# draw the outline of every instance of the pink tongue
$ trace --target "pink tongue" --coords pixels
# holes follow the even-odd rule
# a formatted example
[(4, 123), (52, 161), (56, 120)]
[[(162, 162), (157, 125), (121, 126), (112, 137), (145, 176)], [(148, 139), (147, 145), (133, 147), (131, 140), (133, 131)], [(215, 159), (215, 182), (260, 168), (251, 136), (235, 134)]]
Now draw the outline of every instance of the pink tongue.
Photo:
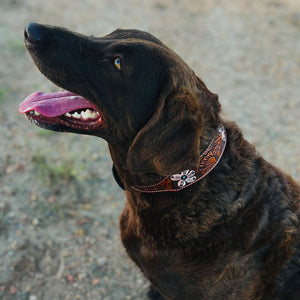
[(96, 110), (92, 103), (86, 99), (80, 96), (70, 92), (66, 91), (50, 93), (35, 92), (31, 94), (21, 103), (19, 108), (19, 112), (23, 114), (24, 113), (34, 110), (47, 117), (54, 117), (59, 116), (71, 111), (81, 109), (92, 109)]

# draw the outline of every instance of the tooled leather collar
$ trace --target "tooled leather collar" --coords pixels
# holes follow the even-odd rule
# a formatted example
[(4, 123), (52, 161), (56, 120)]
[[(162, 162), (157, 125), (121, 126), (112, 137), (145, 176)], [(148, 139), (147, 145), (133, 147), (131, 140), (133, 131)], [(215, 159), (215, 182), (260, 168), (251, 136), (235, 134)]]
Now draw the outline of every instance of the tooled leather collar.
[[(226, 146), (227, 140), (227, 136), (226, 131), (223, 125), (218, 128), (219, 134), (210, 144), (207, 148), (202, 154), (200, 158), (200, 163), (198, 167), (194, 169), (189, 169), (185, 170), (180, 173), (169, 176), (165, 178), (160, 182), (156, 184), (147, 186), (138, 186), (140, 185), (131, 186), (131, 188), (137, 191), (148, 193), (167, 192), (173, 192), (180, 191), (199, 181), (209, 174), (216, 166), (220, 160), (224, 152)], [(113, 167), (113, 174), (115, 179), (121, 188), (125, 190), (124, 184), (122, 183), (114, 166)]]

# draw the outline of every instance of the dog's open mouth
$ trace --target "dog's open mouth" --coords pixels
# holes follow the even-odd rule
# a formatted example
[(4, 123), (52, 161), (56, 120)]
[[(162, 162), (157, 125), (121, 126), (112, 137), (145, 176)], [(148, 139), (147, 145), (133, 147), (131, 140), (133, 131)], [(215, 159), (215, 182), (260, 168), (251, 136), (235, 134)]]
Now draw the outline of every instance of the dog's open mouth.
[(49, 125), (61, 125), (80, 130), (95, 130), (103, 127), (103, 119), (100, 111), (88, 100), (71, 92), (65, 91), (60, 91), (62, 92), (48, 93), (35, 92), (29, 95), (20, 105), (19, 112), (23, 114), (25, 113), (30, 120), (35, 122), (38, 125), (42, 127)]

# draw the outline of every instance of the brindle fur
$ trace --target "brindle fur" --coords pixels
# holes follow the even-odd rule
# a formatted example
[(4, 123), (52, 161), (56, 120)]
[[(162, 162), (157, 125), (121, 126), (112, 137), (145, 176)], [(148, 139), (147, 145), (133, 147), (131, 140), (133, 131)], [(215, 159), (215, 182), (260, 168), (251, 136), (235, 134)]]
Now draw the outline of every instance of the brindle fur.
[[(62, 28), (32, 24), (26, 30), (27, 39), (34, 37), (36, 43), (26, 45), (40, 71), (57, 85), (86, 97), (101, 109), (105, 122), (105, 128), (97, 131), (79, 131), (62, 126), (40, 125), (49, 129), (96, 135), (107, 140), (118, 180), (125, 186), (127, 201), (120, 220), (121, 237), (128, 254), (150, 281), (152, 286), (148, 296), (153, 299), (300, 299), (299, 188), (291, 178), (264, 160), (245, 139), (236, 124), (221, 119), (218, 97), (209, 91), (205, 85), (185, 63), (171, 50), (150, 34), (135, 30), (118, 30), (102, 38), (87, 37)], [(220, 123), (225, 126), (228, 136), (228, 142), (222, 159), (212, 172), (202, 180), (179, 192), (169, 192), (150, 194), (132, 190), (131, 185), (150, 185), (158, 182), (166, 176), (197, 166), (201, 154), (215, 136)], [(121, 70), (115, 69), (110, 60), (116, 56), (121, 57)]]

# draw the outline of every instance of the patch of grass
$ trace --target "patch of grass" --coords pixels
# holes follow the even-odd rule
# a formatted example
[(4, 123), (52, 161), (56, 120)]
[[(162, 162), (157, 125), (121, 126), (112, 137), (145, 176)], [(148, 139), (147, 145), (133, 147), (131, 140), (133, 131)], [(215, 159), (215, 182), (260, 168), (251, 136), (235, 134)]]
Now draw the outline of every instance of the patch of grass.
[(12, 51), (19, 53), (24, 52), (25, 50), (25, 46), (23, 40), (19, 39), (21, 40), (17, 39), (19, 40), (11, 40), (9, 43), (9, 47), (10, 47)]
[(3, 232), (7, 229), (6, 226), (5, 222), (4, 217), (0, 215), (0, 233), (3, 234)]
[(34, 83), (32, 86), (34, 90), (39, 90), (41, 85), (42, 84), (37, 83)]
[(63, 220), (64, 219), (66, 215), (64, 211), (63, 207), (58, 204), (56, 204), (53, 208), (53, 210), (56, 214), (58, 216), (59, 220)]
[(32, 219), (34, 218), (38, 219), (38, 226), (44, 227), (57, 222), (66, 218), (68, 214), (64, 211), (69, 207), (67, 205), (59, 203), (53, 204), (49, 203), (43, 196), (39, 196), (37, 200), (31, 202), (30, 204), (31, 205), (26, 207), (26, 212), (29, 217), (30, 215)]
[(7, 94), (8, 90), (7, 88), (0, 88), (0, 102), (2, 102), (5, 98)]
[(38, 136), (45, 137), (46, 137), (50, 136), (54, 134), (54, 131), (43, 129), (41, 128), (37, 130), (37, 132)]
[(51, 183), (58, 181), (70, 182), (71, 181), (75, 179), (77, 174), (78, 173), (73, 161), (68, 160), (66, 161), (61, 161), (53, 163), (48, 161), (44, 155), (36, 155), (32, 157), (32, 161), (36, 166), (36, 167), (41, 179), (47, 180)]

